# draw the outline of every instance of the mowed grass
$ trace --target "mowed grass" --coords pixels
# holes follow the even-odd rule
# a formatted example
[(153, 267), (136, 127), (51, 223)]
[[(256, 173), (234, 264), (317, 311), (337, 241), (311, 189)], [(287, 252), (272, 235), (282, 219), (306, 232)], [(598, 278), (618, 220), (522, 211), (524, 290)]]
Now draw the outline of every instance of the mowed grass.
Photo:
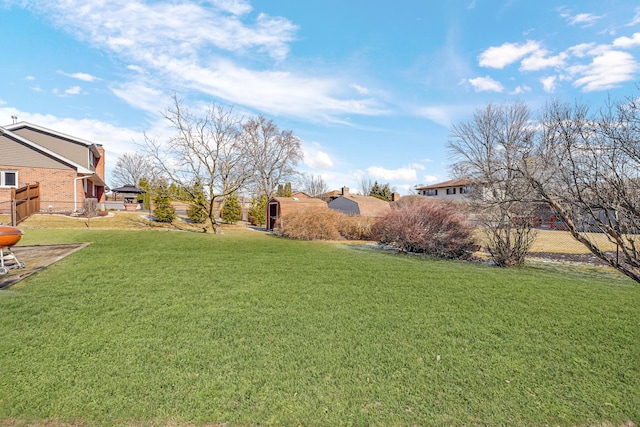
[(64, 230), (27, 230), (21, 244), (92, 242), (89, 246), (11, 288), (0, 291), (0, 424), (148, 425), (179, 424), (282, 425), (623, 425), (640, 422), (640, 286), (614, 273), (598, 276), (532, 267), (505, 270), (479, 264), (431, 260), (350, 245), (285, 240), (254, 231), (229, 230), (223, 235), (167, 231)]

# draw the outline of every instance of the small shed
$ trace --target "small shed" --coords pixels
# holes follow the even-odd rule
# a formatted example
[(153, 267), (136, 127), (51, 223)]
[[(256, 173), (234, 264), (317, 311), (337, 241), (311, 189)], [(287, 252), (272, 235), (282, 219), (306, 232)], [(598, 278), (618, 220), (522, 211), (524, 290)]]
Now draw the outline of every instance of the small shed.
[(292, 194), (292, 197), (273, 197), (267, 202), (266, 223), (267, 230), (273, 230), (278, 220), (284, 214), (309, 208), (318, 209), (327, 209), (327, 202), (317, 198), (312, 198), (304, 193), (301, 192)]
[(342, 191), (342, 195), (332, 200), (328, 204), (329, 208), (342, 212), (348, 215), (357, 215), (369, 217), (378, 217), (383, 216), (391, 210), (390, 203), (372, 196), (364, 196), (350, 193), (348, 187), (343, 187)]

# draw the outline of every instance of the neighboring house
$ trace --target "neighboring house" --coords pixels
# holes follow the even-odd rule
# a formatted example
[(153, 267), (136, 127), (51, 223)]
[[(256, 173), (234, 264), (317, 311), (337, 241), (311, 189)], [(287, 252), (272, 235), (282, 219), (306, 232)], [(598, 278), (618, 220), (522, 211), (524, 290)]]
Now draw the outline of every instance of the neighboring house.
[(273, 230), (278, 221), (282, 216), (284, 214), (310, 208), (315, 209), (327, 209), (327, 203), (320, 199), (311, 197), (304, 193), (300, 192), (292, 194), (292, 197), (273, 197), (267, 202), (266, 223), (267, 230)]
[(389, 202), (370, 196), (364, 196), (356, 194), (351, 194), (348, 187), (343, 187), (340, 196), (331, 200), (328, 204), (329, 208), (342, 212), (349, 215), (357, 215), (371, 217), (379, 217), (384, 215), (391, 210)]
[(40, 182), (40, 199), (47, 209), (58, 211), (82, 210), (85, 198), (96, 198), (100, 204), (105, 202), (105, 184), (104, 179), (105, 163), (104, 150), (101, 145), (26, 122), (20, 122), (0, 128), (0, 203), (2, 208), (11, 199), (11, 189)]
[(464, 200), (468, 199), (468, 194), (473, 190), (471, 186), (472, 182), (469, 178), (459, 178), (427, 186), (415, 187), (419, 195), (441, 199), (450, 200)]

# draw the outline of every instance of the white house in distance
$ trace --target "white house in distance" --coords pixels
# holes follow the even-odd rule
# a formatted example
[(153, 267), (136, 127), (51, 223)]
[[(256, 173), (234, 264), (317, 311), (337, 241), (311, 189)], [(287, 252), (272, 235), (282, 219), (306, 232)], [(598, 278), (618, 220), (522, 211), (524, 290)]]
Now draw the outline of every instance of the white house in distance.
[(465, 200), (468, 198), (468, 194), (473, 190), (471, 186), (472, 182), (469, 178), (458, 178), (451, 180), (426, 186), (416, 187), (417, 194), (424, 196), (447, 200)]

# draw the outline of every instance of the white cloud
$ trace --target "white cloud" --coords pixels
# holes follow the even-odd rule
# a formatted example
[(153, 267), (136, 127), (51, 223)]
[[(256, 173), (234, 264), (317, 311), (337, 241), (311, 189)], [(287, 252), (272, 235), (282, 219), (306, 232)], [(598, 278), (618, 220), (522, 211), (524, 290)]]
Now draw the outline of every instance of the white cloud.
[(162, 111), (171, 104), (171, 97), (160, 90), (148, 87), (142, 82), (131, 82), (111, 87), (112, 92), (117, 96), (133, 107), (156, 114)]
[(428, 106), (419, 108), (416, 112), (417, 115), (425, 117), (430, 120), (443, 126), (448, 127), (450, 126), (452, 121), (453, 115), (450, 107), (446, 106)]
[[(67, 89), (65, 89), (62, 93), (58, 88), (54, 88), (52, 91), (53, 94), (57, 96), (62, 97), (70, 96), (79, 94), (83, 91), (82, 90), (80, 86), (74, 86)], [(38, 90), (35, 91), (39, 91), (39, 88)]]
[(578, 77), (573, 83), (574, 86), (581, 87), (583, 91), (587, 92), (611, 89), (624, 82), (631, 81), (635, 78), (634, 74), (640, 71), (640, 67), (638, 63), (630, 53), (613, 50), (609, 50), (602, 52), (598, 52), (589, 64), (572, 66), (568, 70), (572, 75)]
[(510, 94), (515, 95), (523, 94), (531, 91), (531, 89), (529, 86), (525, 85), (519, 85), (521, 86), (517, 86)]
[(588, 13), (580, 13), (575, 15), (565, 14), (561, 14), (567, 21), (571, 25), (579, 25), (583, 27), (588, 27), (593, 25), (597, 21), (603, 17)]
[(640, 24), (640, 7), (637, 7), (636, 10), (635, 16), (634, 16), (629, 24), (626, 25), (628, 26), (634, 26), (638, 24)]
[(63, 71), (59, 70), (58, 73), (65, 76), (84, 81), (89, 82), (93, 82), (101, 79), (99, 79), (99, 78), (87, 73), (80, 73), (82, 72), (74, 73), (67, 73)]
[(640, 45), (640, 33), (634, 33), (631, 38), (624, 36), (618, 38), (613, 41), (613, 47), (619, 47), (625, 49), (632, 48)]
[(467, 79), (466, 81), (471, 84), (476, 92), (482, 92), (486, 91), (497, 92), (503, 92), (504, 88), (501, 83), (493, 79), (489, 75), (484, 77), (479, 77), (471, 79)]
[(135, 72), (139, 74), (144, 74), (144, 70), (142, 67), (135, 65), (128, 65), (126, 68)]
[(570, 47), (568, 50), (571, 54), (579, 58), (585, 57), (595, 50), (597, 46), (595, 43), (583, 43)]
[(578, 25), (582, 27), (590, 27), (597, 21), (604, 17), (602, 16), (596, 15), (589, 13), (573, 13), (567, 6), (561, 6), (556, 9), (562, 18), (566, 20), (569, 25), (573, 26)]
[(73, 86), (73, 87), (66, 89), (65, 92), (66, 95), (76, 95), (80, 93), (81, 93), (81, 87), (79, 86)]
[(235, 15), (241, 15), (251, 12), (252, 8), (248, 1), (244, 0), (212, 0), (213, 4), (222, 10), (231, 13)]
[(275, 114), (286, 114), (298, 117), (302, 116), (315, 120), (329, 120), (333, 114), (351, 113), (365, 115), (376, 115), (385, 113), (372, 98), (352, 98), (340, 99), (331, 94), (340, 92), (341, 82), (329, 79), (309, 78), (282, 71), (263, 71), (259, 72), (237, 66), (230, 61), (220, 60), (210, 68), (205, 68), (185, 62), (173, 61), (165, 66), (173, 75), (180, 76), (184, 83), (191, 88), (226, 100), (233, 104), (248, 106)]
[(560, 67), (564, 66), (568, 58), (568, 54), (564, 52), (554, 56), (548, 56), (548, 51), (544, 49), (540, 49), (535, 51), (529, 56), (522, 59), (520, 69), (522, 71), (537, 71), (545, 68), (554, 67)]
[(548, 93), (552, 93), (555, 91), (556, 87), (556, 83), (557, 77), (555, 76), (550, 76), (542, 78), (540, 80), (543, 86), (543, 89)]
[(534, 41), (528, 40), (525, 44), (509, 43), (504, 43), (503, 45), (495, 47), (490, 47), (480, 54), (479, 59), (479, 65), (485, 67), (501, 69), (508, 65), (518, 61), (528, 55), (541, 49), (540, 44)]
[(30, 81), (34, 81), (35, 79), (36, 78), (30, 75), (28, 76), (27, 77), (26, 75), (25, 80)]
[(308, 167), (313, 170), (324, 169), (329, 169), (333, 167), (334, 163), (328, 154), (320, 149), (320, 145), (316, 143), (307, 146), (303, 146), (303, 152), (304, 164)]
[(415, 169), (406, 167), (393, 170), (394, 169), (388, 169), (381, 167), (373, 166), (366, 169), (367, 173), (374, 178), (387, 181), (392, 181), (396, 180), (414, 182), (417, 180), (417, 174)]
[[(246, 14), (251, 8), (249, 2), (244, 0), (220, 0), (205, 2), (177, 2), (166, 0), (147, 2), (139, 0), (85, 1), (80, 8), (74, 2), (43, 1), (33, 4), (33, 8), (51, 17), (59, 25), (92, 45), (118, 55), (123, 62), (130, 64), (127, 68), (137, 72), (147, 71), (146, 87), (161, 91), (189, 91), (215, 97), (225, 102), (277, 115), (290, 115), (318, 121), (332, 121), (339, 114), (377, 115), (386, 114), (387, 110), (367, 94), (368, 89), (358, 85), (349, 88), (349, 83), (335, 74), (325, 77), (316, 75), (310, 76), (281, 68), (277, 71), (271, 71), (273, 61), (281, 61), (288, 56), (291, 42), (295, 40), (298, 27), (286, 18), (269, 16), (263, 13)], [(156, 112), (159, 107), (125, 98), (132, 105), (148, 105)], [(250, 68), (239, 64), (245, 59), (252, 64), (260, 64)], [(233, 61), (224, 57), (233, 52)], [(114, 93), (125, 95), (119, 87)]]
[(350, 86), (354, 89), (361, 95), (368, 95), (370, 92), (371, 91), (367, 88), (360, 85), (354, 83)]
[(33, 7), (51, 15), (62, 26), (72, 31), (80, 38), (89, 40), (95, 44), (125, 55), (135, 57), (167, 55), (195, 57), (200, 48), (216, 48), (240, 53), (247, 49), (255, 49), (277, 59), (284, 59), (289, 51), (288, 43), (292, 41), (297, 28), (288, 19), (259, 14), (252, 23), (244, 23), (238, 15), (247, 13), (251, 8), (247, 1), (216, 0), (207, 5), (200, 2), (174, 2), (170, 1), (144, 2), (140, 0), (115, 0), (107, 1), (84, 1), (82, 8), (73, 2), (42, 1)]

